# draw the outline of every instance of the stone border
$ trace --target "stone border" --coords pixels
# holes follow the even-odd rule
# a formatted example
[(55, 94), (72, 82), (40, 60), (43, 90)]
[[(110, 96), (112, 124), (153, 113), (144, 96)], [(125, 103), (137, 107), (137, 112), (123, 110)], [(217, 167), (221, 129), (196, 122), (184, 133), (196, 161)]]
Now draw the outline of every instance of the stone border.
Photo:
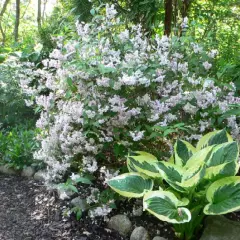
[(0, 173), (8, 175), (18, 175), (23, 177), (32, 178), (35, 180), (41, 181), (45, 181), (44, 180), (43, 174), (44, 176), (44, 171), (41, 170), (37, 171), (32, 167), (27, 167), (22, 170), (16, 170), (12, 168), (8, 167), (8, 165), (3, 165), (1, 166), (0, 167)]

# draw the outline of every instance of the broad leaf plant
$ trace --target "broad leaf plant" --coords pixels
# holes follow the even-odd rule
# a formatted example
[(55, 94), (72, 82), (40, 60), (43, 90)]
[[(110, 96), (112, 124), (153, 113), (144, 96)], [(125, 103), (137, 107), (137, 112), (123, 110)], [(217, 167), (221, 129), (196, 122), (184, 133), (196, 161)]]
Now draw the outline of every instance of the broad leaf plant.
[(202, 221), (205, 215), (218, 215), (225, 214), (240, 209), (240, 177), (236, 175), (239, 169), (238, 159), (239, 151), (237, 142), (233, 140), (226, 130), (221, 130), (208, 133), (200, 139), (195, 147), (183, 140), (179, 140), (175, 143), (173, 156), (167, 161), (159, 161), (156, 157), (149, 153), (140, 151), (130, 152), (127, 158), (127, 165), (130, 172), (118, 176), (109, 180), (108, 185), (115, 191), (124, 197), (133, 198), (143, 198), (143, 208), (155, 216), (159, 219), (166, 222), (173, 223), (176, 234), (180, 239), (193, 239), (194, 235), (201, 226)]

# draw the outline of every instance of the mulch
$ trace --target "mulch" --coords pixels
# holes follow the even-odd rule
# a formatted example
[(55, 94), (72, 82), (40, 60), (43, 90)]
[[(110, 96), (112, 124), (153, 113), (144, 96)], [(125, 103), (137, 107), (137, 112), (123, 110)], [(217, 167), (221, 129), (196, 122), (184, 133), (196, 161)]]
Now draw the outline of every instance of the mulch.
[[(62, 211), (66, 202), (59, 200), (56, 192), (48, 190), (46, 188), (42, 183), (17, 176), (12, 176), (0, 175), (0, 239), (3, 240), (84, 240), (125, 240), (130, 239), (119, 235), (116, 231), (107, 228), (107, 223), (100, 217), (93, 220), (87, 216), (85, 216), (78, 222), (74, 216), (72, 216), (66, 220), (62, 216)], [(150, 216), (138, 217), (130, 217), (134, 227), (141, 226), (146, 227), (149, 231), (151, 238), (159, 234), (168, 239), (174, 239), (174, 234), (170, 226), (156, 219), (150, 219)], [(130, 214), (133, 202), (121, 202), (122, 205), (119, 210), (115, 210), (112, 214)]]

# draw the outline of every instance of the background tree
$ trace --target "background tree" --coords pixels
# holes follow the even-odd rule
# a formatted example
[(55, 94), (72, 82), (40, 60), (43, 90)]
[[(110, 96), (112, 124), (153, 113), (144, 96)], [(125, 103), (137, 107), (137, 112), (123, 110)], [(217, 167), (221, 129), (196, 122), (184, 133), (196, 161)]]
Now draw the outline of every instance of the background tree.
[(20, 0), (16, 0), (16, 16), (15, 21), (14, 36), (14, 41), (16, 42), (18, 41), (19, 33), (20, 16)]
[(5, 0), (5, 1), (2, 7), (0, 14), (0, 29), (2, 36), (2, 45), (4, 45), (6, 40), (6, 35), (3, 29), (2, 24), (2, 18), (7, 8), (8, 3), (9, 5), (10, 0)]

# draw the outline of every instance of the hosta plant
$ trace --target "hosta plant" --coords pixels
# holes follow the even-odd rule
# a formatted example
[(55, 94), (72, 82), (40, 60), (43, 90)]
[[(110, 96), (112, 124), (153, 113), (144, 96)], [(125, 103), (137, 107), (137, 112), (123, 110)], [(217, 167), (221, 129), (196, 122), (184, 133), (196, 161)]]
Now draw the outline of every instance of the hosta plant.
[(201, 138), (195, 147), (183, 140), (179, 140), (175, 143), (173, 156), (167, 161), (160, 161), (154, 156), (148, 153), (140, 151), (130, 152), (127, 158), (127, 164), (129, 172), (113, 178), (108, 181), (108, 185), (120, 195), (131, 198), (143, 198), (143, 208), (161, 220), (174, 224), (175, 231), (179, 238), (184, 239), (192, 239), (199, 228), (205, 215), (218, 215), (228, 213), (240, 208), (240, 177), (236, 175), (239, 169), (238, 158), (239, 152), (238, 145), (225, 130), (210, 132)]

